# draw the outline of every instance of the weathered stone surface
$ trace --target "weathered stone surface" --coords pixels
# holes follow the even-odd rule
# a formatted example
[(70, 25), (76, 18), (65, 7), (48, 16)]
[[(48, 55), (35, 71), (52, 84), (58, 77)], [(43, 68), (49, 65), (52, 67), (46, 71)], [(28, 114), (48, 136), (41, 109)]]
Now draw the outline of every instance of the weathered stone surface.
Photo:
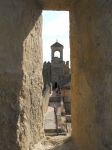
[(35, 0), (32, 1), (28, 0), (20, 0), (12, 1), (5, 0), (0, 2), (0, 62), (0, 150), (28, 150), (29, 146), (34, 143), (38, 142), (43, 135), (42, 130), (42, 124), (43, 120), (42, 115), (42, 102), (41, 104), (42, 98), (42, 50), (41, 43), (42, 45), (41, 36), (41, 11), (38, 4)]
[(19, 101), (19, 92), (22, 85), (21, 81), (22, 79), (22, 74), (17, 74), (19, 73), (13, 72), (12, 73), (5, 71), (7, 72), (1, 73), (0, 74), (0, 150), (9, 150), (13, 149), (17, 150), (21, 148), (17, 142), (17, 127), (18, 117), (20, 112)]
[[(71, 41), (72, 81), (72, 118), (73, 136), (79, 146), (80, 150), (112, 150), (112, 81), (112, 9), (112, 0), (82, 0), (76, 1), (64, 0), (60, 1), (52, 0), (38, 1), (32, 0), (20, 0), (12, 1), (5, 0), (0, 2), (0, 150), (28, 150), (30, 144), (38, 142), (42, 136), (42, 106), (41, 102), (42, 94), (42, 65), (41, 34), (41, 8), (49, 10), (70, 10), (71, 23), (71, 33), (70, 37)], [(42, 4), (39, 8), (38, 2)]]
[(48, 109), (44, 116), (44, 129), (47, 130), (56, 129), (56, 122), (55, 117), (54, 108), (52, 107), (48, 107)]
[[(65, 62), (63, 59), (63, 50), (64, 46), (58, 42), (57, 41), (52, 45), (51, 46), (51, 62), (44, 62), (43, 67), (43, 74), (44, 86), (45, 88), (48, 84), (50, 87), (52, 83), (52, 88), (54, 89), (58, 87), (58, 88), (62, 88), (64, 86), (69, 82), (70, 82), (71, 77), (69, 65), (69, 61)], [(59, 52), (59, 57), (55, 56), (56, 52)]]
[(43, 114), (47, 112), (49, 102), (50, 92), (50, 87), (48, 86), (46, 86), (46, 88), (43, 92), (43, 96), (42, 101), (43, 105), (42, 103)]
[(32, 148), (31, 150), (78, 150), (77, 145), (72, 141), (71, 137), (67, 136), (50, 136), (52, 137), (48, 137), (33, 147)]
[(77, 5), (74, 5), (71, 11), (71, 57), (72, 65), (71, 63), (72, 69), (72, 119), (73, 135), (79, 145), (81, 150), (107, 150), (112, 149), (112, 91), (111, 93), (112, 85), (112, 68), (111, 70), (112, 62), (112, 41), (111, 43), (112, 35), (112, 19), (111, 21), (112, 15), (112, 1), (108, 0), (109, 1), (103, 0), (104, 1), (96, 0), (92, 0), (90, 1), (86, 0), (77, 2)]
[(42, 3), (42, 8), (45, 10), (62, 10), (60, 11), (65, 10), (70, 10), (71, 5), (72, 1), (77, 1), (75, 0), (40, 0), (41, 5)]

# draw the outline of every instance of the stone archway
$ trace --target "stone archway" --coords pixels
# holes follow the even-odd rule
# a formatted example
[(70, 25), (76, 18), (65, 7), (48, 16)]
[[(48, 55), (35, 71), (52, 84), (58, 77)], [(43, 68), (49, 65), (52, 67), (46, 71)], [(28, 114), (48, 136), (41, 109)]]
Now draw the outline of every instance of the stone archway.
[(5, 0), (0, 2), (0, 55), (0, 122), (0, 149), (11, 150), (24, 150), (28, 149), (30, 145), (39, 141), (43, 137), (42, 126), (42, 77), (41, 73), (42, 67), (41, 28), (41, 13), (42, 9), (51, 10), (70, 10), (70, 32), (72, 77), (72, 124), (73, 130), (72, 135), (81, 150), (106, 150), (112, 148), (112, 127), (111, 129), (112, 121), (112, 102), (111, 100), (112, 96), (111, 92), (112, 86), (111, 56), (112, 42), (111, 43), (112, 35), (111, 19), (112, 15), (112, 4), (111, 0), (106, 1), (92, 0), (91, 1), (85, 0), (63, 0), (59, 1), (53, 0), (41, 0), (35, 1), (27, 0), (20, 0), (12, 1)]

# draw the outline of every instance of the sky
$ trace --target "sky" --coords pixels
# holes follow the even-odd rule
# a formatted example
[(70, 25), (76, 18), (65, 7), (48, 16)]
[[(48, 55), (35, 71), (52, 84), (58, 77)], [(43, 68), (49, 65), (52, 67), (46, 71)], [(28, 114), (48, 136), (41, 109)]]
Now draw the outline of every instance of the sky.
[(43, 30), (42, 34), (43, 42), (43, 61), (51, 61), (51, 50), (50, 46), (56, 42), (57, 41), (64, 46), (63, 53), (63, 57), (64, 61), (69, 61), (70, 59), (69, 36), (69, 12), (67, 11), (43, 11), (42, 16), (43, 14), (43, 27), (42, 32)]

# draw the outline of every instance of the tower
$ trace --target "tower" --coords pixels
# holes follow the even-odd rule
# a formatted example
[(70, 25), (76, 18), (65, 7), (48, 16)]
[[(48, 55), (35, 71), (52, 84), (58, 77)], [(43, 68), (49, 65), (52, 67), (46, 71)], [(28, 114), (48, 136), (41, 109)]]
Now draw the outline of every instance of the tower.
[[(64, 73), (64, 68), (65, 62), (63, 60), (63, 50), (64, 46), (58, 42), (57, 41), (52, 45), (51, 46), (51, 81), (53, 85), (56, 85), (56, 83), (59, 87), (61, 84), (61, 80), (63, 79)], [(59, 52), (60, 56), (58, 57), (55, 56), (55, 52), (59, 51), (57, 52)]]
[(60, 43), (56, 41), (52, 46), (51, 44), (51, 62), (54, 62), (56, 60), (55, 53), (57, 50), (60, 54), (60, 58), (59, 56), (58, 60), (63, 61), (63, 50), (64, 46), (60, 44)]

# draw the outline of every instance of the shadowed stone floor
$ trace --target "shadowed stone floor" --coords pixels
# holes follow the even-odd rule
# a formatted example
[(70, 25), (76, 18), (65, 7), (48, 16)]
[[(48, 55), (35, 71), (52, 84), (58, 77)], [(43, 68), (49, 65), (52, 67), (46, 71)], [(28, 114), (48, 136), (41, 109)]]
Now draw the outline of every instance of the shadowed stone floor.
[(47, 138), (40, 143), (36, 145), (35, 146), (33, 149), (30, 150), (78, 150), (74, 144), (73, 143), (71, 139), (71, 137), (61, 136), (55, 136), (51, 137), (45, 137)]

